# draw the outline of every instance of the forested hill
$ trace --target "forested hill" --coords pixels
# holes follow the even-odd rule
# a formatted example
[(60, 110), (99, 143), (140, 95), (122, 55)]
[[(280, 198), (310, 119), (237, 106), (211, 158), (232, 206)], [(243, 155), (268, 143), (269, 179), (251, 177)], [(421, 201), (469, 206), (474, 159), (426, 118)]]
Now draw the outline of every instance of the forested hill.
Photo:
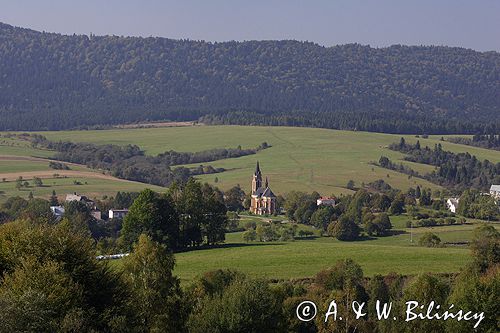
[(153, 120), (197, 120), (215, 123), (293, 125), (403, 133), (457, 133), (500, 132), (500, 52), (483, 53), (460, 48), (395, 46), (379, 49), (353, 44), (326, 48), (313, 43), (293, 41), (261, 41), (210, 43), (200, 41), (108, 36), (63, 35), (23, 29), (0, 23), (0, 130), (25, 130), (58, 129)]

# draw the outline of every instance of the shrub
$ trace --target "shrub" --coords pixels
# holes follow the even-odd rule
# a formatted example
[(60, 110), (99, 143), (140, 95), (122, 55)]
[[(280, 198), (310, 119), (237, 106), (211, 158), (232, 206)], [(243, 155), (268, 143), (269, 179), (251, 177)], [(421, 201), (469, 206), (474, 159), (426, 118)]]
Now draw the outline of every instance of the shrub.
[(248, 230), (243, 233), (243, 237), (244, 241), (248, 242), (255, 241), (257, 239), (257, 235), (255, 230), (251, 229), (249, 230)]
[(435, 234), (430, 232), (426, 232), (421, 236), (419, 240), (419, 244), (420, 246), (433, 247), (440, 247), (441, 245), (441, 239)]
[(344, 215), (337, 221), (331, 223), (328, 227), (328, 234), (333, 237), (337, 238), (338, 240), (345, 241), (352, 241), (358, 238), (360, 232), (360, 228), (348, 217)]

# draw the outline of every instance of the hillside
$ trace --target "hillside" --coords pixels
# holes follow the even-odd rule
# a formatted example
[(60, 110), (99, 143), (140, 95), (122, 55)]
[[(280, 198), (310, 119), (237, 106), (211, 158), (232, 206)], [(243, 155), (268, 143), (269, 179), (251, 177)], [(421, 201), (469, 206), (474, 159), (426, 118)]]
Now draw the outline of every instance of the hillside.
[(63, 35), (23, 29), (0, 23), (0, 130), (56, 130), (76, 127), (163, 120), (201, 120), (207, 123), (306, 126), (398, 133), (471, 133), (500, 131), (500, 54), (495, 52), (483, 53), (460, 48), (412, 46), (395, 46), (379, 49), (355, 44), (327, 47), (311, 43), (286, 40), (210, 43), (200, 41), (108, 36)]
[[(161, 193), (166, 188), (117, 178), (98, 170), (94, 170), (78, 164), (66, 163), (70, 168), (69, 170), (57, 170), (49, 166), (55, 151), (42, 150), (31, 147), (28, 142), (12, 138), (5, 138), (0, 132), (0, 205), (10, 197), (21, 197), (27, 199), (31, 193), (36, 197), (48, 199), (54, 190), (62, 198), (68, 193), (77, 192), (92, 197), (114, 196), (119, 191), (140, 191), (146, 188), (150, 188)], [(16, 180), (20, 178), (29, 185), (17, 189)], [(33, 180), (36, 176), (44, 181), (42, 186), (35, 186)]]
[[(256, 160), (260, 161), (263, 174), (269, 176), (271, 187), (276, 194), (282, 194), (295, 190), (311, 192), (317, 191), (324, 195), (346, 193), (352, 192), (344, 187), (351, 178), (358, 187), (382, 178), (392, 186), (403, 190), (418, 185), (435, 189), (439, 187), (425, 180), (370, 164), (385, 155), (395, 162), (402, 163), (423, 174), (431, 171), (435, 168), (428, 165), (403, 161), (404, 154), (388, 149), (389, 144), (400, 141), (400, 135), (306, 128), (243, 126), (193, 126), (186, 127), (99, 130), (91, 131), (71, 131), (39, 132), (50, 140), (57, 141), (89, 142), (95, 144), (137, 145), (149, 155), (155, 156), (169, 150), (184, 152), (193, 152), (216, 148), (229, 148), (240, 145), (245, 149), (255, 147), (260, 141), (265, 141), (272, 147), (261, 151), (256, 154), (204, 163), (203, 165), (227, 170), (221, 173), (196, 176), (200, 180), (211, 183), (225, 190), (239, 183), (246, 192), (250, 185), (251, 176), (255, 169)], [(431, 139), (420, 138), (421, 145), (433, 147), (440, 142), (445, 150), (455, 152), (468, 152), (481, 160), (487, 159), (493, 163), (500, 163), (500, 152), (480, 148), (440, 141), (439, 138)], [(408, 143), (415, 143), (417, 138), (410, 136), (404, 136)], [(192, 164), (187, 167), (196, 167), (200, 164)]]

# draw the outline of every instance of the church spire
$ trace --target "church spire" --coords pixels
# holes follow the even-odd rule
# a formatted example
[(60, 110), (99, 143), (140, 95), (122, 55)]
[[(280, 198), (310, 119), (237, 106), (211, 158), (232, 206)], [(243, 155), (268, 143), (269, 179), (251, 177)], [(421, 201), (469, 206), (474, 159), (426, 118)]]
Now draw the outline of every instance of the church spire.
[(262, 178), (259, 162), (257, 162), (256, 169), (252, 179), (252, 194), (259, 190), (261, 188), (262, 184)]
[(260, 168), (259, 161), (257, 161), (255, 173), (255, 175), (257, 175), (261, 174)]
[(268, 178), (266, 175), (265, 186), (267, 189), (269, 186)]

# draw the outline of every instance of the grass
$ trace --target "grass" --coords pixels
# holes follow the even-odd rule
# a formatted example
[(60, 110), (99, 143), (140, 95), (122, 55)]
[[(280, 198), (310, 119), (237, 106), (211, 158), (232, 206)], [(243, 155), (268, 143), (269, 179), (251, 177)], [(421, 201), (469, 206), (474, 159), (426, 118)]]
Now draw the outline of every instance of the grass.
[[(53, 156), (55, 152), (46, 150), (32, 148), (28, 142), (14, 138), (7, 138), (0, 135), (0, 202), (5, 201), (8, 197), (15, 196), (27, 198), (31, 191), (37, 197), (48, 198), (54, 189), (58, 195), (64, 195), (67, 193), (77, 192), (92, 197), (97, 198), (106, 195), (114, 195), (119, 191), (140, 191), (147, 187), (158, 191), (165, 191), (162, 187), (135, 182), (116, 179), (109, 177), (109, 179), (103, 179), (99, 172), (80, 165), (70, 164), (71, 172), (82, 173), (86, 176), (79, 177), (75, 175), (71, 176), (54, 178), (52, 174), (63, 174), (67, 172), (63, 170), (54, 170), (49, 167), (49, 160), (45, 159)], [(29, 182), (31, 186), (20, 190), (16, 189), (15, 183), (14, 179), (21, 175), (24, 180)], [(31, 180), (35, 175), (43, 178), (44, 187), (34, 187)], [(75, 185), (75, 181), (81, 183), (81, 185)], [(8, 181), (2, 181), (5, 177)], [(95, 177), (91, 176), (95, 173)]]
[(299, 240), (292, 242), (262, 243), (253, 243), (247, 244), (241, 241), (241, 233), (229, 234), (226, 247), (180, 253), (176, 255), (177, 265), (174, 272), (184, 281), (191, 280), (203, 272), (220, 268), (229, 268), (239, 270), (251, 276), (279, 279), (301, 278), (314, 276), (318, 271), (334, 265), (337, 260), (351, 258), (361, 265), (367, 276), (397, 272), (401, 274), (415, 274), (423, 272), (456, 272), (469, 261), (469, 250), (458, 248), (443, 248), (433, 249), (407, 245), (383, 244), (377, 240), (372, 240), (353, 242), (342, 242), (329, 238), (323, 237), (310, 240)]
[(47, 158), (52, 157), (55, 153), (52, 151), (32, 148), (28, 142), (14, 138), (7, 138), (2, 136), (0, 139), (0, 155), (25, 156), (29, 156)]
[[(31, 190), (35, 197), (48, 198), (54, 189), (61, 198), (66, 194), (76, 192), (86, 195), (93, 198), (100, 198), (105, 195), (114, 196), (119, 191), (140, 191), (146, 188), (150, 188), (156, 191), (164, 191), (164, 188), (156, 186), (143, 184), (143, 183), (115, 180), (91, 178), (72, 177), (66, 178), (57, 178), (43, 179), (44, 186), (40, 187), (36, 187), (32, 186), (32, 181), (30, 187), (19, 190), (15, 188), (15, 182), (0, 182), (0, 202), (6, 200), (8, 197), (19, 196), (27, 199)], [(81, 183), (81, 185), (75, 185), (75, 181)]]
[[(188, 283), (205, 272), (217, 269), (231, 269), (243, 272), (249, 276), (270, 279), (295, 279), (313, 277), (321, 270), (333, 266), (338, 260), (350, 258), (360, 264), (366, 276), (395, 272), (405, 275), (412, 275), (425, 272), (442, 273), (458, 272), (471, 260), (470, 251), (465, 248), (431, 248), (421, 247), (409, 242), (409, 234), (352, 242), (343, 242), (327, 237), (320, 237), (308, 240), (298, 240), (291, 242), (282, 242), (262, 243), (258, 242), (246, 243), (242, 241), (242, 233), (232, 233), (226, 235), (226, 244), (217, 248), (190, 251), (176, 254), (176, 265), (174, 273), (180, 278), (183, 284)], [(110, 262), (115, 267), (121, 267), (121, 260)]]
[[(81, 131), (40, 132), (52, 140), (68, 140), (78, 142), (90, 142), (98, 144), (110, 143), (122, 145), (135, 143), (149, 154), (154, 155), (172, 149), (178, 151), (198, 151), (220, 147), (235, 147), (240, 145), (244, 148), (252, 148), (265, 141), (273, 146), (257, 154), (234, 159), (229, 159), (206, 163), (218, 167), (223, 167), (228, 171), (214, 175), (202, 175), (199, 179), (216, 185), (225, 190), (239, 183), (246, 191), (257, 160), (260, 160), (264, 176), (270, 176), (270, 183), (275, 193), (284, 193), (294, 190), (311, 191), (315, 190), (325, 195), (347, 193), (351, 192), (344, 187), (350, 179), (354, 180), (357, 186), (382, 178), (394, 187), (405, 189), (418, 184), (425, 187), (438, 188), (438, 186), (417, 178), (409, 179), (406, 175), (370, 165), (370, 162), (377, 161), (383, 155), (395, 161), (402, 160), (403, 155), (385, 148), (391, 143), (399, 141), (400, 135), (306, 128), (234, 126), (195, 126), (183, 127)], [(467, 151), (481, 159), (488, 159), (493, 162), (500, 162), (500, 152), (445, 142), (441, 142), (444, 149), (459, 152)], [(421, 173), (431, 171), (433, 167), (403, 161)], [(420, 139), (421, 144), (431, 146), (440, 143), (439, 138)], [(416, 138), (412, 136), (405, 136), (408, 142), (416, 142)]]
[(38, 161), (22, 161), (22, 162), (14, 160), (0, 160), (0, 174), (3, 173), (26, 172), (33, 171), (37, 171), (50, 170), (49, 165), (48, 167), (48, 162)]
[[(391, 216), (396, 235), (352, 242), (341, 242), (330, 237), (318, 237), (314, 239), (267, 243), (256, 242), (246, 243), (242, 241), (242, 233), (226, 233), (226, 244), (218, 248), (191, 251), (176, 254), (176, 264), (175, 272), (183, 282), (188, 282), (206, 271), (222, 268), (239, 270), (251, 276), (276, 279), (289, 279), (311, 277), (321, 270), (334, 265), (337, 260), (351, 258), (361, 265), (366, 276), (393, 272), (410, 275), (425, 272), (443, 273), (448, 272), (457, 272), (465, 266), (470, 259), (470, 251), (465, 247), (428, 248), (418, 246), (418, 240), (422, 233), (430, 231), (436, 234), (445, 242), (467, 241), (471, 239), (472, 231), (478, 224), (471, 224), (409, 229), (405, 227), (408, 216)], [(413, 242), (411, 242), (411, 232), (413, 237)], [(495, 228), (500, 229), (498, 223)]]
[[(342, 242), (329, 237), (318, 237), (314, 239), (266, 243), (256, 242), (246, 243), (242, 241), (242, 232), (226, 234), (226, 243), (218, 247), (189, 251), (176, 254), (176, 262), (175, 273), (183, 283), (188, 283), (204, 272), (217, 269), (231, 269), (241, 271), (252, 277), (260, 277), (268, 279), (295, 279), (312, 277), (321, 270), (334, 265), (338, 260), (350, 258), (360, 264), (366, 276), (395, 272), (406, 275), (412, 275), (425, 272), (442, 273), (458, 272), (471, 260), (470, 251), (465, 247), (428, 248), (418, 246), (418, 239), (423, 232), (430, 231), (436, 233), (444, 241), (465, 241), (471, 239), (472, 231), (478, 224), (472, 224), (413, 229), (413, 242), (410, 242), (410, 229), (401, 226), (405, 224), (407, 216), (391, 217), (396, 235), (352, 242)], [(259, 223), (264, 219), (255, 217), (245, 217), (246, 220), (252, 219)], [(110, 262), (115, 267), (121, 267), (121, 260)], [(500, 229), (498, 223), (495, 228)], [(301, 226), (313, 230), (311, 227)]]

